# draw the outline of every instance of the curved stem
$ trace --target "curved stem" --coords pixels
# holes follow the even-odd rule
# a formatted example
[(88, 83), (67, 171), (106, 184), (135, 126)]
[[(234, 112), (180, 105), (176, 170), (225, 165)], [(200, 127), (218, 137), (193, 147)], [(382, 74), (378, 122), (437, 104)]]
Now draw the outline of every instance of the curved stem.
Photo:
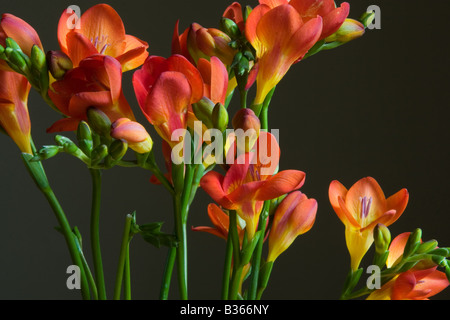
[(229, 231), (226, 247), (226, 252), (224, 266), (222, 285), (222, 300), (228, 300), (229, 289), (230, 283), (230, 275), (232, 262), (233, 252), (233, 248), (231, 234)]
[(89, 169), (92, 177), (92, 186), (93, 184), (92, 197), (91, 222), (90, 227), (91, 243), (94, 265), (95, 276), (96, 280), (99, 297), (100, 300), (106, 300), (106, 293), (103, 270), (103, 266), (102, 261), (100, 240), (99, 231), (100, 214), (101, 198), (101, 171), (97, 169)]
[(25, 165), (28, 171), (35, 182), (39, 190), (43, 193), (54, 213), (66, 241), (67, 246), (73, 263), (80, 268), (81, 276), (81, 293), (84, 300), (89, 300), (90, 298), (89, 286), (81, 256), (73, 233), (64, 211), (49, 184), (43, 167), (41, 161), (31, 161), (33, 155), (25, 153), (22, 153), (22, 157)]

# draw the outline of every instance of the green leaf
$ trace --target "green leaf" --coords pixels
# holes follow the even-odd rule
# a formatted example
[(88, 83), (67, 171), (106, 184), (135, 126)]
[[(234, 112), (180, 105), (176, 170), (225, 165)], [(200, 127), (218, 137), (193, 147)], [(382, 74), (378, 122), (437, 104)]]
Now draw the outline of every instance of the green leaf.
[(149, 243), (158, 248), (162, 246), (173, 247), (178, 247), (178, 241), (175, 235), (161, 232), (161, 228), (164, 222), (156, 222), (148, 224), (139, 226), (140, 233), (144, 240)]

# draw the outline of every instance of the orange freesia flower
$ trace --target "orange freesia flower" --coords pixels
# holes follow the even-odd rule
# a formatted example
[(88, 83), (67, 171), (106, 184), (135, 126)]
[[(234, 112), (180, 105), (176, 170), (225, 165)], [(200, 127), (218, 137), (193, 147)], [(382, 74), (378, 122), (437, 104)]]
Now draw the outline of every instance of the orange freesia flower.
[(279, 82), (284, 76), (292, 65), (306, 54), (311, 47), (318, 41), (322, 33), (322, 18), (319, 16), (304, 21), (294, 7), (288, 4), (280, 5), (272, 8), (265, 4), (261, 4), (254, 8), (247, 19), (245, 33), (248, 40), (255, 49), (258, 61), (258, 72), (256, 80), (257, 88), (254, 104), (258, 105), (262, 104), (266, 96)]
[[(214, 226), (215, 227), (207, 227), (201, 226), (192, 228), (192, 230), (206, 232), (212, 234), (221, 238), (227, 240), (228, 236), (229, 228), (229, 217), (220, 207), (215, 204), (209, 204), (207, 209), (208, 211), (208, 215), (210, 219)], [(237, 225), (240, 242), (242, 245), (242, 240), (244, 235), (244, 231), (239, 225)]]
[(22, 152), (32, 154), (30, 139), (30, 135), (31, 127), (27, 104), (29, 91), (31, 87), (27, 79), (18, 73), (0, 70), (0, 126), (14, 141)]
[[(104, 54), (116, 58), (120, 63), (124, 72), (139, 67), (144, 62), (148, 55), (147, 49), (149, 44), (133, 36), (126, 34), (122, 20), (116, 11), (110, 6), (106, 4), (98, 4), (85, 11), (78, 20), (74, 19), (75, 12), (68, 10), (64, 11), (59, 21), (58, 28), (58, 40), (62, 51), (69, 56), (76, 68), (83, 59), (95, 54)], [(77, 24), (72, 22), (77, 21)]]
[(429, 300), (429, 298), (443, 291), (449, 284), (449, 282), (444, 272), (436, 270), (437, 267), (422, 270), (412, 269), (400, 274), (377, 290), (371, 293), (367, 298), (367, 300)]
[(134, 73), (133, 78), (133, 85), (138, 102), (144, 114), (149, 121), (155, 128), (159, 135), (173, 147), (173, 146), (179, 142), (171, 140), (172, 133), (177, 129), (186, 129), (187, 125), (187, 116), (188, 110), (192, 103), (199, 101), (203, 96), (203, 81), (200, 72), (184, 57), (180, 55), (173, 55), (167, 59), (160, 57), (152, 56), (147, 59), (142, 68)]
[[(36, 45), (43, 50), (42, 44), (39, 37), (37, 33), (28, 23), (21, 19), (11, 14), (6, 13), (2, 15), (0, 23), (0, 45), (5, 46), (5, 38), (11, 38), (20, 46), (22, 50), (27, 56), (31, 56), (31, 52), (33, 45)], [(0, 60), (0, 69), (12, 71), (5, 61)]]
[[(274, 175), (279, 159), (279, 147), (274, 137), (269, 132), (261, 132), (258, 141), (255, 145), (258, 146), (257, 150), (244, 154), (236, 159), (235, 163), (230, 166), (225, 176), (213, 171), (208, 172), (201, 180), (200, 185), (215, 201), (225, 209), (236, 210), (237, 214), (247, 223), (245, 228), (249, 239), (252, 239), (256, 231), (259, 217), (265, 200), (273, 199), (292, 191), (298, 189), (303, 185), (305, 176), (303, 172), (296, 170), (288, 170), (282, 171)], [(263, 153), (272, 150), (271, 158), (267, 159), (263, 157)]]
[(287, 196), (280, 204), (277, 209), (274, 216), (272, 225), (269, 236), (269, 245), (268, 262), (272, 262), (276, 260), (278, 256), (288, 248), (298, 236), (305, 233), (311, 229), (315, 221), (317, 209), (317, 201), (313, 199), (308, 199), (307, 196), (299, 191), (294, 191)]
[(347, 2), (343, 2), (340, 7), (336, 7), (334, 0), (259, 0), (259, 3), (269, 6), (271, 8), (282, 5), (288, 4), (295, 8), (300, 15), (303, 21), (306, 22), (318, 16), (321, 16), (323, 20), (323, 29), (319, 41), (333, 34), (341, 27), (348, 15), (350, 10), (350, 6)]
[(351, 257), (351, 266), (352, 270), (356, 270), (359, 266), (360, 262), (367, 251), (373, 243), (373, 229), (379, 223), (389, 226), (397, 220), (401, 215), (406, 207), (409, 197), (407, 190), (403, 189), (386, 199), (382, 190), (374, 178), (369, 177), (361, 179), (357, 182), (348, 190), (338, 181), (334, 181), (330, 184), (329, 191), (329, 199), (334, 210), (345, 226), (345, 234), (347, 246)]
[(60, 120), (55, 123), (47, 130), (48, 132), (69, 131), (76, 130), (80, 120), (86, 120), (86, 112), (89, 107), (95, 107), (101, 110), (109, 117), (112, 122), (120, 118), (127, 118), (134, 120), (134, 116), (128, 103), (124, 96), (122, 89), (122, 69), (120, 63), (115, 59), (111, 57), (102, 55), (95, 55), (82, 60), (77, 68), (70, 70), (65, 74), (64, 78), (53, 83), (52, 88), (49, 92), (50, 97), (60, 111), (69, 117)]

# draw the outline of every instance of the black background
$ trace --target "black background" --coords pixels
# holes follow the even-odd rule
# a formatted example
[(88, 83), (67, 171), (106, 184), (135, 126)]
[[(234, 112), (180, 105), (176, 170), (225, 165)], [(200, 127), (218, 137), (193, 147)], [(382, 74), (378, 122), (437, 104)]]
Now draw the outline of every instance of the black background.
[[(276, 262), (265, 298), (290, 300), (305, 299), (338, 299), (349, 265), (349, 258), (344, 239), (344, 227), (328, 203), (328, 187), (331, 180), (338, 179), (348, 188), (362, 177), (371, 176), (378, 180), (387, 197), (404, 187), (410, 192), (410, 201), (404, 214), (390, 229), (393, 235), (422, 227), (424, 240), (437, 239), (441, 246), (450, 246), (448, 200), (449, 163), (448, 92), (449, 51), (448, 40), (450, 2), (441, 1), (428, 5), (421, 1), (350, 0), (352, 18), (358, 18), (372, 3), (381, 7), (381, 30), (369, 30), (363, 38), (331, 51), (321, 53), (294, 66), (278, 86), (270, 108), (269, 128), (280, 129), (281, 169), (298, 169), (306, 172), (307, 178), (302, 191), (319, 202), (316, 222), (312, 230), (299, 238)], [(4, 134), (0, 138), (0, 299), (80, 299), (80, 293), (66, 289), (66, 269), (70, 262), (63, 237), (53, 229), (57, 222), (45, 199), (34, 185), (23, 165), (17, 147)], [(165, 220), (164, 231), (172, 231), (172, 211), (171, 198), (163, 188), (149, 183), (149, 174), (139, 169), (115, 168), (104, 173), (101, 233), (103, 256), (108, 293), (111, 298), (125, 214), (136, 210), (138, 224)], [(129, 1), (106, 1), (121, 14), (127, 32), (150, 43), (149, 53), (168, 57), (175, 20), (180, 19), (180, 31), (194, 21), (206, 27), (217, 27), (220, 16), (231, 1), (194, 0), (190, 1)], [(66, 155), (61, 155), (44, 163), (51, 184), (72, 224), (78, 226), (84, 237), (84, 247), (91, 262), (89, 246), (90, 175), (83, 163)], [(189, 290), (191, 299), (219, 299), (225, 242), (206, 233), (189, 232)], [(98, 2), (90, 1), (1, 1), (0, 12), (15, 14), (30, 23), (38, 32), (46, 50), (58, 50), (56, 27), (61, 13), (68, 5), (78, 5), (83, 12)], [(167, 249), (156, 249), (136, 236), (131, 245), (133, 299), (157, 299)], [(46, 134), (45, 129), (60, 118), (32, 91), (29, 101), (33, 137), (37, 146), (52, 144), (54, 135)], [(188, 226), (210, 225), (205, 206), (212, 201), (201, 189), (190, 211)], [(152, 134), (159, 155), (159, 138), (142, 116), (132, 90), (131, 71), (124, 74), (123, 85), (125, 94), (138, 118)], [(178, 298), (174, 276), (170, 299)], [(450, 294), (448, 289), (434, 299), (448, 299)], [(254, 6), (256, 1), (241, 2)]]

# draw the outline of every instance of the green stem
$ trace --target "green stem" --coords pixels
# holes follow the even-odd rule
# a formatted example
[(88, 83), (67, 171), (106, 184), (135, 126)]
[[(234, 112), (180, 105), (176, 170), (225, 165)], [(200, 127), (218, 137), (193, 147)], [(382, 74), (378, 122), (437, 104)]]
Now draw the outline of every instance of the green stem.
[(130, 263), (129, 248), (129, 241), (126, 248), (126, 256), (124, 272), (124, 299), (127, 300), (131, 300), (131, 276)]
[(259, 280), (262, 252), (264, 240), (264, 236), (266, 228), (266, 221), (268, 216), (268, 212), (270, 205), (270, 199), (269, 201), (265, 201), (263, 209), (260, 216), (258, 228), (262, 235), (259, 240), (254, 254), (252, 265), (252, 275), (249, 292), (248, 300), (255, 300), (257, 297), (257, 293)]
[(180, 298), (182, 300), (188, 300), (187, 290), (187, 261), (186, 228), (186, 224), (183, 218), (183, 211), (181, 207), (181, 198), (178, 194), (175, 197), (175, 224), (176, 234), (178, 242), (177, 251), (177, 265), (178, 279)]
[(106, 293), (103, 270), (103, 266), (102, 261), (100, 240), (99, 231), (100, 214), (101, 196), (101, 171), (97, 169), (90, 169), (92, 180), (93, 189), (92, 194), (91, 222), (90, 227), (91, 243), (94, 265), (95, 276), (96, 280), (99, 297), (100, 300), (106, 300)]
[(241, 265), (234, 267), (231, 283), (229, 299), (232, 300), (236, 300), (238, 299), (239, 291), (243, 269), (244, 266)]
[(260, 115), (261, 127), (262, 130), (266, 130), (267, 131), (269, 127), (268, 124), (268, 111), (271, 100), (275, 91), (276, 87), (274, 87), (267, 95), (264, 100)]
[(160, 299), (163, 300), (167, 300), (168, 298), (169, 291), (170, 287), (170, 283), (176, 258), (176, 255), (177, 251), (175, 247), (170, 247), (169, 250), (167, 258), (166, 265), (164, 272), (162, 285), (161, 286), (160, 295)]
[(86, 300), (90, 299), (89, 287), (84, 267), (74, 235), (66, 216), (59, 202), (49, 184), (43, 167), (41, 161), (31, 162), (33, 156), (26, 153), (22, 153), (22, 157), (25, 165), (40, 191), (43, 193), (54, 213), (66, 241), (73, 264), (77, 265), (80, 269), (81, 275), (81, 290), (82, 298)]
[(231, 233), (229, 232), (226, 246), (226, 250), (224, 268), (223, 274), (222, 289), (222, 300), (228, 300), (229, 289), (230, 283), (230, 275), (232, 262), (233, 252), (233, 246), (232, 242)]
[(114, 300), (120, 300), (121, 294), (121, 290), (126, 262), (128, 255), (128, 251), (130, 236), (130, 229), (133, 218), (131, 215), (127, 215), (126, 217), (124, 229), (122, 239), (121, 248), (119, 257), (118, 268), (117, 272), (114, 293)]

